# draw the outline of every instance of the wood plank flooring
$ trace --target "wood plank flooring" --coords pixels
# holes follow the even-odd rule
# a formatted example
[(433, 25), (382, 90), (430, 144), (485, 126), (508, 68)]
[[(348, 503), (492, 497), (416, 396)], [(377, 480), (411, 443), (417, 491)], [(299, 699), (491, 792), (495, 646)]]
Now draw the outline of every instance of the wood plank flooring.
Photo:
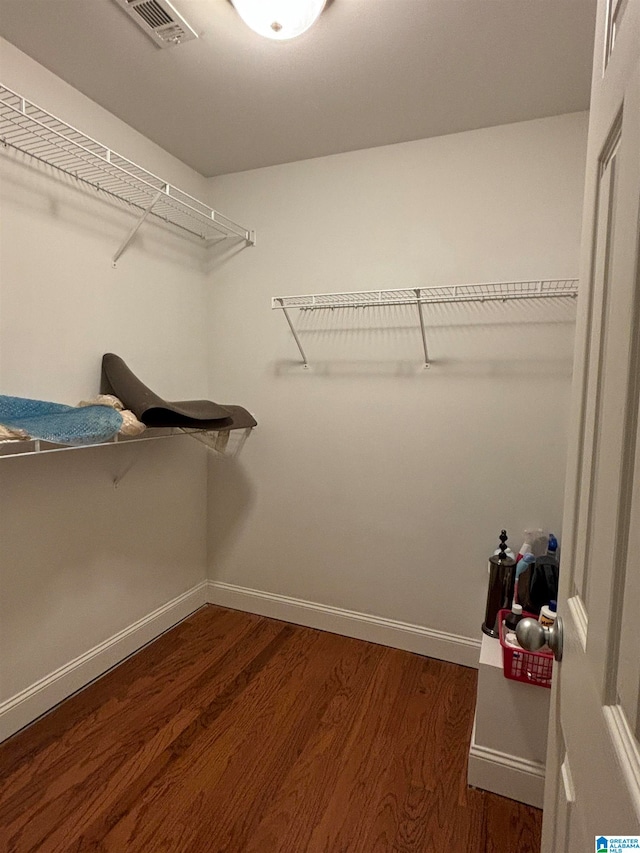
[(541, 811), (466, 786), (466, 767), (475, 700), (476, 671), (392, 649), (209, 605), (0, 747), (0, 849), (1, 853), (107, 851), (111, 853), (428, 853), (539, 852)]

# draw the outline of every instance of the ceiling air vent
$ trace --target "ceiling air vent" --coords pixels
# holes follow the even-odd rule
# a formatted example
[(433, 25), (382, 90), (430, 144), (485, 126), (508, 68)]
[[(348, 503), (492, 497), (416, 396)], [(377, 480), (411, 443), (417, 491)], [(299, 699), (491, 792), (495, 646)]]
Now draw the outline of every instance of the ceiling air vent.
[(149, 36), (159, 47), (165, 48), (175, 46), (198, 37), (196, 33), (176, 10), (168, 0), (115, 0)]

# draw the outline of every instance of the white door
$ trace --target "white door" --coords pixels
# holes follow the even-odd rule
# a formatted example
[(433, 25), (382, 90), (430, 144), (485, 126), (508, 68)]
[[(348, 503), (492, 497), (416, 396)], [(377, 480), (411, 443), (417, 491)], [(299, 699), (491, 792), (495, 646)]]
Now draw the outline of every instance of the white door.
[(596, 32), (583, 225), (572, 421), (566, 489), (559, 611), (564, 621), (564, 660), (555, 666), (549, 739), (542, 850), (555, 853), (595, 851), (596, 836), (640, 835), (640, 267), (640, 0), (599, 0)]

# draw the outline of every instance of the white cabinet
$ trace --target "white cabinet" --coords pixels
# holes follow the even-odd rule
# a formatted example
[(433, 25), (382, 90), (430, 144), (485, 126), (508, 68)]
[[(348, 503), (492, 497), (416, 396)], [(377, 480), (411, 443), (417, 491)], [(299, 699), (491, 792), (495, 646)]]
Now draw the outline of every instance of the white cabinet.
[(543, 799), (547, 734), (551, 691), (543, 687), (521, 683), (504, 677), (501, 646), (499, 640), (483, 635), (480, 655), (475, 719), (469, 757), (468, 784), (542, 809)]

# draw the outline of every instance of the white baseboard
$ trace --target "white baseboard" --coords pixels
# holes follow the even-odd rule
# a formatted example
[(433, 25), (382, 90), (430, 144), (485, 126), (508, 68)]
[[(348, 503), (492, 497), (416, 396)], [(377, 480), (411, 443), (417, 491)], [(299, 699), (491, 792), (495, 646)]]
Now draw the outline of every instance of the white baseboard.
[(95, 679), (196, 610), (207, 603), (208, 583), (203, 581), (192, 588), (38, 681), (6, 701), (0, 704), (0, 742), (33, 721), (63, 700)]
[(141, 648), (206, 603), (211, 603), (368, 641), (471, 667), (478, 667), (480, 641), (461, 636), (367, 614), (209, 580), (205, 580), (194, 587), (23, 690), (0, 705), (0, 742), (16, 732)]
[(469, 755), (468, 776), (469, 785), (501, 795), (538, 808), (543, 808), (545, 772), (544, 764), (505, 753), (476, 743), (475, 722)]
[(208, 599), (209, 603), (252, 613), (404, 650), (474, 668), (478, 667), (480, 644), (479, 640), (430, 629), (425, 627), (340, 608), (210, 580), (208, 584)]

